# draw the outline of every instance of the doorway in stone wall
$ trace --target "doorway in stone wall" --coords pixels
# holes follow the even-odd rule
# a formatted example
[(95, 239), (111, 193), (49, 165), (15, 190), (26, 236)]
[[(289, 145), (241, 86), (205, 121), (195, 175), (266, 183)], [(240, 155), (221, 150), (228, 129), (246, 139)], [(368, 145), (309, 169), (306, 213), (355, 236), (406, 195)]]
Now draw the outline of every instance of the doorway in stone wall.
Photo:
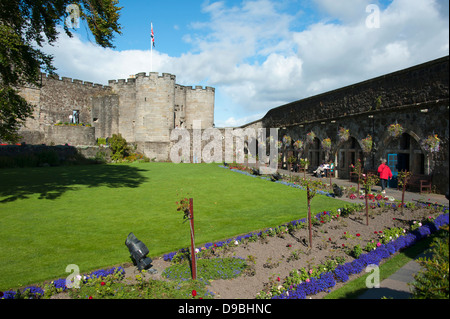
[[(414, 174), (425, 174), (425, 168), (426, 158), (416, 138), (412, 135), (404, 132), (399, 138), (393, 138), (388, 142), (384, 153), (386, 154), (385, 159), (386, 157), (389, 163), (389, 155), (392, 159), (391, 169), (395, 177), (397, 172), (404, 170), (406, 170)], [(396, 177), (394, 178), (388, 187), (396, 187)]]
[(362, 162), (364, 168), (363, 156), (361, 148), (357, 140), (353, 137), (349, 137), (349, 139), (341, 145), (337, 152), (337, 164), (338, 174), (339, 178), (346, 178), (344, 179), (350, 178), (350, 174), (351, 170), (350, 166), (356, 164), (359, 158)]

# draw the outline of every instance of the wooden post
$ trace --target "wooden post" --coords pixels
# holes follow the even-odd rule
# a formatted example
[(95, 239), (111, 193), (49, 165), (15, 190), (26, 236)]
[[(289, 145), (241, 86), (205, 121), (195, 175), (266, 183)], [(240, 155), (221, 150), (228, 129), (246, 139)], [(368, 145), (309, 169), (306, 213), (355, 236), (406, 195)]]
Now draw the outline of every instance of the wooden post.
[(359, 186), (361, 175), (361, 167), (359, 164), (358, 169), (358, 177), (357, 184), (358, 182), (357, 191), (359, 197), (360, 194), (360, 184)]
[(365, 189), (365, 197), (366, 213), (366, 224), (368, 227), (369, 223), (369, 219), (368, 206), (368, 192), (366, 188)]
[(307, 183), (307, 195), (308, 213), (308, 218), (309, 236), (309, 247), (312, 248), (312, 224), (311, 217), (310, 200), (310, 196), (309, 183)]
[(192, 275), (192, 279), (195, 280), (197, 279), (196, 258), (195, 247), (195, 241), (194, 224), (193, 203), (193, 198), (189, 198), (190, 224), (191, 244), (191, 261)]
[(332, 180), (332, 171), (331, 166), (329, 170), (330, 184), (330, 188), (333, 189)]

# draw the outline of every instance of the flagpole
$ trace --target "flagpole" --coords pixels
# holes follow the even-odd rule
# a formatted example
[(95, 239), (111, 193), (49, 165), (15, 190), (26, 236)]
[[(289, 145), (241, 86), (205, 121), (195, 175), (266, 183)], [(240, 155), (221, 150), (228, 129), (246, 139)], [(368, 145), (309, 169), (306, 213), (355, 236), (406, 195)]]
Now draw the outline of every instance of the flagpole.
[(151, 22), (151, 34), (152, 32), (151, 37), (151, 67), (150, 72), (153, 72), (153, 49), (152, 51), (153, 45), (153, 26)]

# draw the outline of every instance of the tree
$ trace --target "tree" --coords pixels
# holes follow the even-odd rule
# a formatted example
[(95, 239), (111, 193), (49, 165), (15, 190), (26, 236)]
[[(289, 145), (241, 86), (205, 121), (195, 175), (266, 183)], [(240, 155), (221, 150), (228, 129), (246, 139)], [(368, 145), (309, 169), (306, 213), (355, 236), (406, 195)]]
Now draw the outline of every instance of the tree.
[(363, 183), (365, 196), (365, 200), (366, 220), (366, 224), (368, 227), (369, 223), (369, 212), (368, 195), (371, 191), (372, 186), (376, 185), (377, 184), (379, 180), (378, 176), (371, 174), (367, 173), (369, 174), (363, 174), (357, 178), (361, 179), (362, 176), (363, 178)]
[[(18, 130), (28, 117), (32, 116), (33, 106), (18, 94), (18, 88), (28, 85), (39, 87), (40, 83), (39, 79), (41, 70), (54, 75), (56, 70), (53, 64), (53, 56), (46, 54), (40, 50), (45, 42), (53, 46), (59, 36), (58, 26), (62, 24), (65, 32), (69, 37), (74, 36), (65, 19), (78, 18), (86, 22), (95, 39), (96, 43), (103, 47), (113, 47), (112, 42), (115, 33), (120, 34), (119, 13), (118, 0), (43, 0), (39, 1), (29, 0), (0, 0), (0, 140), (14, 142), (19, 139)], [(67, 8), (77, 8), (76, 15)]]
[(402, 187), (402, 192), (401, 209), (401, 213), (403, 216), (404, 199), (406, 187), (412, 175), (412, 173), (405, 170), (403, 170), (398, 173), (398, 185)]
[(309, 240), (309, 248), (312, 248), (312, 226), (311, 205), (311, 200), (313, 199), (317, 192), (317, 182), (312, 181), (308, 180), (306, 184), (307, 192), (307, 196), (308, 216), (308, 220)]

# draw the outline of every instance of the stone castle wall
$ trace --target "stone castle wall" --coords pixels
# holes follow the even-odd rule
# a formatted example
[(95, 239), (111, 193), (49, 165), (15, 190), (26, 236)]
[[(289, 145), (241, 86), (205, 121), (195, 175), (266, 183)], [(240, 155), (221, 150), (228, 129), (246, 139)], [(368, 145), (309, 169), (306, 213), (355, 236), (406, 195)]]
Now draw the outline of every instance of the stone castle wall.
[[(73, 114), (73, 110), (79, 110), (79, 123), (92, 124), (92, 97), (107, 94), (111, 94), (111, 88), (107, 86), (65, 77), (52, 76), (41, 73), (41, 88), (25, 87), (21, 89), (21, 94), (27, 101), (35, 106), (33, 113), (33, 117), (28, 118), (20, 133), (23, 137), (21, 141), (30, 144), (54, 144), (89, 145), (95, 144), (95, 138), (92, 142), (93, 135), (90, 133), (86, 135), (86, 131), (92, 131), (94, 130), (81, 127), (73, 127), (63, 126), (53, 127), (58, 123), (64, 123), (69, 122), (69, 116)], [(64, 141), (64, 136), (68, 138)]]
[[(63, 142), (72, 145), (90, 145), (95, 144), (95, 139), (110, 137), (116, 133), (120, 133), (129, 142), (147, 146), (142, 148), (149, 157), (167, 160), (168, 150), (164, 150), (164, 145), (169, 146), (170, 130), (179, 127), (192, 127), (192, 120), (202, 120), (202, 128), (214, 126), (214, 89), (209, 87), (187, 87), (176, 84), (176, 76), (169, 74), (148, 73), (142, 72), (128, 79), (110, 80), (108, 86), (100, 85), (64, 77), (41, 75), (41, 88), (26, 87), (21, 90), (21, 94), (24, 98), (35, 106), (33, 118), (28, 119), (20, 133), (23, 137), (22, 142), (33, 144), (58, 144)], [(55, 124), (69, 122), (69, 117), (75, 109), (79, 111), (79, 122), (92, 126), (88, 129), (84, 126), (55, 126)]]
[(431, 61), (426, 63), (355, 84), (287, 104), (270, 110), (262, 119), (264, 127), (277, 127), (300, 124), (307, 122), (334, 119), (344, 116), (360, 114), (364, 112), (375, 111), (382, 112), (387, 109), (414, 105), (438, 100), (449, 99), (449, 61), (448, 57)]
[[(332, 143), (329, 159), (335, 163), (339, 177), (348, 178), (350, 173), (349, 165), (354, 164), (358, 158), (362, 160), (366, 169), (376, 169), (380, 163), (381, 158), (388, 158), (389, 154), (397, 154), (399, 160), (398, 167), (406, 169), (416, 174), (432, 175), (433, 183), (437, 191), (444, 193), (448, 190), (449, 174), (449, 58), (448, 56), (403, 70), (290, 103), (270, 110), (261, 120), (250, 123), (243, 127), (256, 127), (279, 128), (279, 138), (287, 134), (294, 140), (303, 140), (306, 146), (299, 156), (309, 158), (311, 171), (322, 163), (327, 157), (320, 144), (323, 139), (330, 138)], [(441, 139), (440, 150), (436, 155), (425, 150), (422, 143), (428, 136), (436, 134)], [(402, 137), (392, 138), (387, 131), (390, 124), (399, 123), (404, 129)], [(362, 153), (361, 140), (371, 135), (374, 143), (373, 150), (368, 154)], [(340, 142), (338, 133), (340, 126), (350, 131), (350, 138), (348, 142)], [(317, 137), (313, 144), (306, 143), (306, 135), (313, 131)]]

